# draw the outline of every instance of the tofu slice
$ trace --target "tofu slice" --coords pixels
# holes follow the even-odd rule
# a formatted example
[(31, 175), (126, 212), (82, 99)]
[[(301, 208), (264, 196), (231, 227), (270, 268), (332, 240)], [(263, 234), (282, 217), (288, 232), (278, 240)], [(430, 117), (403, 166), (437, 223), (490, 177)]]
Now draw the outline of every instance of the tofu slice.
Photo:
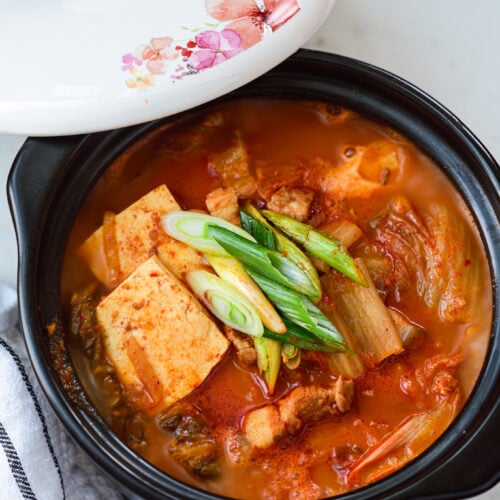
[[(185, 273), (193, 269), (202, 267), (206, 265), (201, 253), (179, 241), (174, 240), (165, 233), (161, 226), (161, 218), (164, 214), (174, 210), (180, 210), (179, 206), (166, 186), (161, 185), (150, 192), (115, 216), (116, 236), (121, 275), (122, 280), (128, 276), (142, 263), (156, 253), (162, 261), (177, 277), (182, 278)], [(101, 226), (79, 247), (78, 253), (83, 259), (97, 278), (107, 286), (112, 287), (103, 246), (103, 234)]]
[[(156, 257), (152, 256), (98, 304), (97, 318), (101, 331), (107, 357), (113, 363), (118, 377), (125, 389), (125, 393), (131, 395), (146, 391), (160, 393), (159, 399), (151, 404), (155, 411), (172, 404), (199, 386), (223, 357), (230, 344), (198, 301), (172, 273)], [(131, 354), (130, 343), (132, 339), (134, 347)], [(152, 382), (156, 387), (150, 388)]]

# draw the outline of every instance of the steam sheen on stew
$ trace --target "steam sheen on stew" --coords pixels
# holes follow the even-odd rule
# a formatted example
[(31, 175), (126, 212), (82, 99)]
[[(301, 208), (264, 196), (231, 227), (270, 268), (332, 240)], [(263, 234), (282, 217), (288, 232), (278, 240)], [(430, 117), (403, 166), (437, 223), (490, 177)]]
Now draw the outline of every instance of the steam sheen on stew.
[[(322, 498), (347, 492), (390, 475), (433, 443), (450, 424), (470, 394), (483, 363), (491, 321), (491, 284), (484, 252), (470, 213), (456, 191), (432, 161), (396, 131), (334, 104), (260, 99), (230, 101), (166, 124), (132, 146), (114, 162), (90, 194), (76, 219), (67, 248), (62, 277), (62, 291), (66, 301), (68, 338), (73, 362), (91, 400), (112, 429), (141, 456), (180, 481), (226, 496), (251, 499)], [(296, 219), (342, 242), (370, 286), (361, 286), (309, 253), (323, 291), (316, 305), (343, 336), (348, 352), (336, 353), (298, 348), (275, 341), (265, 344), (278, 355), (268, 361), (279, 369), (271, 384), (252, 338), (221, 323), (190, 292), (185, 278), (193, 267), (214, 272), (205, 256), (164, 234), (163, 215), (175, 209), (202, 211), (240, 225), (240, 208), (248, 204)]]

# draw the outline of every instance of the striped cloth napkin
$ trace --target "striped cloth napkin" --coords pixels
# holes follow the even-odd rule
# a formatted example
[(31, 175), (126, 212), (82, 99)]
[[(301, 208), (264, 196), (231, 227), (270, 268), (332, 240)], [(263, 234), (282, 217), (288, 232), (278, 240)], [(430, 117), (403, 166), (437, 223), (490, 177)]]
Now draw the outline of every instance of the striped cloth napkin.
[(18, 327), (17, 301), (15, 290), (0, 283), (0, 500), (15, 500), (19, 499), (40, 500), (79, 499), (86, 500), (101, 499), (112, 500), (124, 498), (108, 480), (96, 469), (87, 456), (69, 437), (42, 394), (30, 365)]

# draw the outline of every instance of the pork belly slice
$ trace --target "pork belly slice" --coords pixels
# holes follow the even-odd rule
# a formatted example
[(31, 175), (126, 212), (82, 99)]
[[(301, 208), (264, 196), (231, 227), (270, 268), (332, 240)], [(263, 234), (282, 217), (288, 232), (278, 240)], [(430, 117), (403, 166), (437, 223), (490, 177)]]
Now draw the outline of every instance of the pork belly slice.
[(207, 194), (206, 201), (206, 205), (211, 215), (221, 218), (231, 223), (239, 226), (240, 224), (238, 197), (234, 188), (231, 187), (227, 188), (218, 188)]
[[(140, 264), (156, 253), (162, 261), (177, 277), (181, 278), (183, 274), (195, 268), (203, 267), (204, 263), (203, 257), (200, 253), (181, 242), (174, 240), (165, 233), (161, 226), (161, 218), (165, 213), (181, 209), (166, 186), (160, 185), (115, 216), (115, 237), (119, 262), (120, 282), (131, 274)], [(102, 225), (78, 248), (78, 253), (83, 259), (97, 278), (108, 287), (114, 286), (111, 274), (112, 271), (108, 265), (104, 248)]]
[(317, 422), (330, 416), (345, 413), (350, 410), (354, 396), (354, 381), (340, 377), (333, 383), (326, 387), (315, 385), (296, 387), (286, 396), (277, 401), (277, 405), (268, 405), (250, 412), (246, 415), (242, 429), (244, 435), (253, 449), (264, 449), (270, 447), (286, 434), (297, 434), (306, 423)]
[(282, 437), (286, 432), (285, 426), (280, 418), (280, 414), (277, 408), (271, 404), (250, 412), (246, 417), (243, 426), (243, 431), (248, 440), (253, 448), (264, 449), (269, 447)]
[(305, 423), (319, 421), (331, 415), (336, 415), (349, 411), (354, 395), (354, 384), (352, 380), (345, 380), (341, 375), (334, 384), (328, 387), (323, 387), (315, 385), (307, 386), (300, 386), (292, 390), (288, 396), (279, 401), (279, 411), (281, 420), (289, 433), (294, 434), (300, 430)]
[(258, 195), (267, 202), (272, 195), (281, 188), (286, 187), (291, 188), (296, 187), (298, 188), (304, 185), (304, 179), (308, 166), (305, 162), (296, 161), (285, 163), (277, 163), (265, 160), (256, 161), (256, 174), (258, 190)]
[(234, 138), (233, 145), (220, 153), (213, 156), (209, 159), (208, 169), (212, 176), (219, 178), (224, 188), (233, 188), (237, 196), (241, 198), (249, 198), (257, 191), (257, 184), (253, 176), (250, 171), (250, 160), (246, 145), (242, 137), (241, 133), (238, 132)]
[(172, 404), (199, 386), (223, 357), (230, 344), (196, 299), (184, 286), (160, 261), (157, 257), (153, 256), (145, 262), (112, 292), (100, 302), (97, 308), (97, 318), (101, 331), (107, 357), (115, 367), (117, 375), (131, 404), (140, 409), (156, 411)]
[(247, 365), (250, 365), (255, 363), (257, 359), (257, 355), (252, 336), (241, 333), (226, 325), (223, 325), (224, 332), (228, 340), (231, 342), (235, 349), (237, 357), (241, 362)]
[(314, 191), (284, 186), (274, 192), (267, 203), (267, 208), (273, 211), (293, 218), (302, 222), (305, 222), (309, 217), (311, 204), (314, 197)]

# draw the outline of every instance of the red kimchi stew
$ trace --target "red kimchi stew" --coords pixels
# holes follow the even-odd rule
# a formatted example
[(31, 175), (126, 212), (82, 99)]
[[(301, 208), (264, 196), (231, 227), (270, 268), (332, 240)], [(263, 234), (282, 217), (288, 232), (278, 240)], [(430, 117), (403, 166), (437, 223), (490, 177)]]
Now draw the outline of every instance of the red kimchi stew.
[(491, 323), (492, 291), (486, 256), (472, 218), (453, 185), (430, 159), (395, 130), (331, 103), (249, 99), (226, 102), (164, 125), (130, 147), (107, 170), (85, 202), (75, 222), (66, 251), (62, 279), (68, 341), (74, 365), (92, 402), (114, 431), (139, 455), (179, 480), (216, 494), (247, 499), (313, 499), (338, 495), (372, 483), (398, 470), (435, 442), (461, 410), (475, 383), (485, 356)]

